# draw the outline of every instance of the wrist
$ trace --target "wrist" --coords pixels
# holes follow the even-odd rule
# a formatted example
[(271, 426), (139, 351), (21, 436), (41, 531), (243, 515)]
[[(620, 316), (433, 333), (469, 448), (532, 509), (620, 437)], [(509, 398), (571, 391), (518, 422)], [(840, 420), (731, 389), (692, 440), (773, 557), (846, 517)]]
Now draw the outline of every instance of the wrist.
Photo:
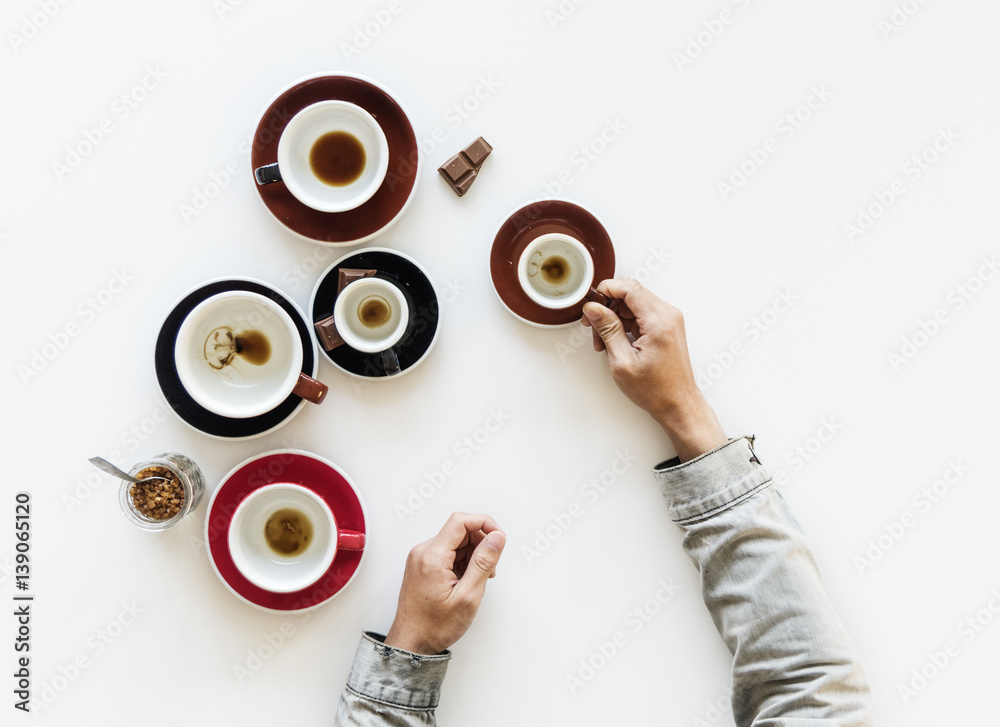
[(384, 644), (390, 647), (410, 652), (415, 654), (431, 656), (441, 654), (445, 649), (437, 649), (425, 639), (421, 639), (414, 634), (407, 633), (405, 629), (399, 627), (394, 623), (385, 637)]
[(728, 439), (714, 411), (699, 391), (683, 406), (672, 406), (651, 414), (668, 436), (681, 462), (693, 459), (726, 443)]

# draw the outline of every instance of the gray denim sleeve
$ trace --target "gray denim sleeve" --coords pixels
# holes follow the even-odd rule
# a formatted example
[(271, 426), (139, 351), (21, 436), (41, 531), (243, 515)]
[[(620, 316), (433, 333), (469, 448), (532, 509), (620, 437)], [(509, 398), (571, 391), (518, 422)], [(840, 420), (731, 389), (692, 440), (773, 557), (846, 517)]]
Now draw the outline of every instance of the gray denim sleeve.
[(433, 656), (419, 655), (384, 645), (384, 636), (369, 632), (363, 635), (357, 650), (346, 688), (340, 698), (335, 725), (339, 727), (372, 727), (386, 725), (397, 727), (432, 726), (436, 724), (435, 710), (439, 703), (441, 686), (452, 654), (448, 651)]
[(653, 469), (671, 516), (684, 532), (684, 549), (700, 570), (704, 602), (733, 657), (733, 713), (738, 727), (805, 727), (819, 724), (856, 727), (872, 725), (870, 691), (855, 650), (822, 585), (814, 558), (798, 525), (752, 449), (753, 439), (739, 438), (684, 464), (672, 459)]

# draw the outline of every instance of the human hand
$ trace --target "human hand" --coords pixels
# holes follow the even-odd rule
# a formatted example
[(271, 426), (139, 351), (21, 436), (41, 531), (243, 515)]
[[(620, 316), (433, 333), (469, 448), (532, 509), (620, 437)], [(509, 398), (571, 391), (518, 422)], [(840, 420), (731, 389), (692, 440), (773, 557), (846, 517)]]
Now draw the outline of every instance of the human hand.
[(421, 654), (439, 654), (456, 642), (470, 627), (478, 611), (489, 578), (493, 577), (505, 544), (505, 535), (490, 516), (478, 514), (454, 513), (435, 537), (416, 546), (409, 552), (395, 618), (385, 640), (386, 645)]
[(584, 305), (583, 324), (593, 329), (595, 351), (606, 351), (612, 377), (619, 388), (631, 401), (650, 414), (667, 432), (682, 462), (686, 461), (725, 443), (727, 439), (715, 414), (695, 382), (687, 347), (683, 316), (678, 309), (660, 299), (632, 278), (621, 278), (602, 281), (596, 289), (613, 300), (611, 309), (589, 302)]

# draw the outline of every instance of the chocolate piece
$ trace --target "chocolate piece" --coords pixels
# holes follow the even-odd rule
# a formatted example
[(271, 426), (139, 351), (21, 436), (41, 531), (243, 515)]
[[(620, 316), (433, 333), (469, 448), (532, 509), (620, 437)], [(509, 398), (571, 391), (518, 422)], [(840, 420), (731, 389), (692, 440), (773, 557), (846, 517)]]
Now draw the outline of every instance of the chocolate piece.
[(478, 170), (472, 170), (472, 172), (466, 175), (459, 181), (452, 186), (458, 196), (463, 196), (471, 186), (478, 174)]
[(448, 160), (438, 170), (441, 175), (448, 183), (459, 197), (463, 196), (471, 186), (478, 174), (483, 163), (492, 151), (492, 146), (481, 137), (479, 137), (467, 147)]
[(484, 160), (488, 157), (492, 150), (492, 146), (481, 137), (479, 137), (462, 152), (476, 169), (480, 168)]
[(378, 272), (374, 269), (360, 269), (342, 268), (339, 270), (337, 295), (349, 284), (357, 280), (374, 276)]
[(583, 300), (596, 303), (606, 307), (611, 308), (612, 300), (595, 289), (592, 286)]
[(456, 184), (467, 174), (475, 171), (475, 166), (464, 157), (461, 152), (449, 160), (439, 169), (451, 183)]
[(336, 328), (333, 315), (315, 323), (314, 327), (320, 342), (323, 346), (325, 350), (329, 351), (345, 343)]

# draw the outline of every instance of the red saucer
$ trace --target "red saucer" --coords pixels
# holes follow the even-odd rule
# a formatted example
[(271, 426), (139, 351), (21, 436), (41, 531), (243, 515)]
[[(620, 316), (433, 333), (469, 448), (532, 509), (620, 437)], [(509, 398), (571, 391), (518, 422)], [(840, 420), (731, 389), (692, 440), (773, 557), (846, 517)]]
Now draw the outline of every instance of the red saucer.
[(228, 532), (232, 517), (242, 500), (259, 488), (278, 482), (294, 483), (310, 489), (326, 501), (334, 513), (339, 527), (359, 532), (367, 532), (364, 506), (354, 485), (334, 464), (316, 455), (298, 450), (276, 450), (252, 458), (235, 467), (224, 479), (211, 498), (206, 521), (206, 536), (210, 560), (217, 574), (230, 591), (249, 604), (266, 610), (287, 613), (316, 608), (335, 596), (350, 583), (360, 567), (365, 551), (338, 551), (329, 569), (317, 582), (305, 589), (290, 593), (275, 593), (256, 586), (241, 574), (232, 559), (228, 544)]
[(615, 254), (611, 239), (604, 227), (594, 214), (570, 201), (558, 199), (536, 201), (517, 210), (501, 225), (494, 239), (490, 257), (490, 266), (493, 285), (502, 303), (512, 314), (530, 324), (542, 326), (559, 326), (581, 321), (584, 301), (565, 309), (548, 309), (535, 302), (523, 291), (518, 280), (517, 267), (521, 254), (532, 240), (549, 233), (561, 233), (569, 235), (580, 241), (591, 254), (594, 264), (593, 286), (615, 275)]
[[(344, 245), (353, 245), (369, 240), (388, 228), (399, 218), (411, 199), (418, 180), (420, 163), (417, 139), (405, 111), (388, 91), (371, 80), (350, 74), (312, 76), (297, 82), (279, 94), (263, 114), (253, 137), (251, 157), (251, 179), (265, 206), (278, 221), (292, 232), (314, 241)], [(389, 147), (389, 167), (383, 184), (369, 200), (355, 209), (337, 213), (320, 212), (302, 203), (280, 182), (259, 186), (253, 176), (254, 169), (277, 161), (277, 150), (281, 133), (294, 115), (308, 106), (325, 100), (338, 100), (350, 102), (368, 111), (383, 128)]]

